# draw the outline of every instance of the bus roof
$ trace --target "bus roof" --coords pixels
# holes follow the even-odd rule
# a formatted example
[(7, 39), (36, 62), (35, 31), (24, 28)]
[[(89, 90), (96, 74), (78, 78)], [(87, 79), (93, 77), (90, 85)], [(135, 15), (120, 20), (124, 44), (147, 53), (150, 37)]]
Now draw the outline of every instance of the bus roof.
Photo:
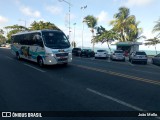
[(25, 31), (19, 32), (15, 34), (14, 34), (11, 36), (24, 34), (30, 33), (41, 32), (45, 31), (52, 32), (50, 31), (55, 32), (63, 32), (61, 30), (57, 30), (47, 29), (42, 29), (44, 30), (39, 30), (29, 31)]

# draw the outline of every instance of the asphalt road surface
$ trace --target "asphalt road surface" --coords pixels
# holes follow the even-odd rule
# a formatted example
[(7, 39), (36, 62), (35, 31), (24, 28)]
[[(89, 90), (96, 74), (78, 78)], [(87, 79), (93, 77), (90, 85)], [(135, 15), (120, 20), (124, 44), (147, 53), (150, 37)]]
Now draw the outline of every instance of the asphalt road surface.
[[(67, 120), (102, 120), (100, 119), (107, 120), (132, 120), (143, 120), (160, 119), (157, 117), (129, 117), (133, 115), (131, 114), (144, 113), (145, 110), (149, 113), (154, 111), (155, 114), (160, 115), (160, 66), (156, 66), (149, 63), (147, 65), (137, 64), (132, 64), (127, 61), (123, 62), (106, 60), (99, 60), (92, 58), (87, 58), (73, 57), (73, 62), (66, 66), (58, 65), (52, 66), (48, 66), (41, 68), (35, 63), (24, 60), (19, 61), (11, 54), (9, 49), (4, 49), (0, 48), (0, 111), (32, 111), (34, 112), (49, 111), (53, 112), (54, 115), (58, 111), (61, 117), (55, 116), (43, 118), (38, 118), (36, 119)], [(118, 117), (114, 117), (118, 114), (122, 114)], [(70, 116), (67, 116), (69, 112)], [(11, 119), (17, 119), (16, 117)], [(136, 111), (135, 113), (132, 111)]]

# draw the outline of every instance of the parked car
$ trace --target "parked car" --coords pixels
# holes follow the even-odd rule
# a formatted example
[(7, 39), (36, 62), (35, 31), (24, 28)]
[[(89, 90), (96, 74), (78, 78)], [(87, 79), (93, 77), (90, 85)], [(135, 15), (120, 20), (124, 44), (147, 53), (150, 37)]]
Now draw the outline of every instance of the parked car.
[(12, 45), (8, 43), (7, 42), (5, 47), (10, 48), (11, 46)]
[(157, 55), (152, 58), (152, 63), (155, 64), (160, 65), (160, 54)]
[(107, 59), (109, 56), (108, 51), (104, 50), (97, 50), (97, 52), (95, 54), (95, 59), (99, 58), (103, 58)]
[(82, 49), (81, 52), (81, 58), (83, 56), (90, 57), (94, 57), (95, 54), (94, 51), (93, 51), (90, 49)]
[(1, 47), (6, 47), (6, 44), (1, 44)]
[(125, 61), (125, 59), (124, 52), (121, 50), (115, 50), (114, 53), (111, 54), (110, 59), (113, 60), (118, 60)]
[(132, 52), (129, 57), (129, 61), (132, 63), (137, 62), (143, 62), (144, 64), (148, 64), (147, 63), (148, 58), (145, 52), (143, 51), (135, 51), (137, 52)]
[(72, 50), (72, 54), (76, 56), (80, 56), (81, 52), (81, 48), (73, 48)]

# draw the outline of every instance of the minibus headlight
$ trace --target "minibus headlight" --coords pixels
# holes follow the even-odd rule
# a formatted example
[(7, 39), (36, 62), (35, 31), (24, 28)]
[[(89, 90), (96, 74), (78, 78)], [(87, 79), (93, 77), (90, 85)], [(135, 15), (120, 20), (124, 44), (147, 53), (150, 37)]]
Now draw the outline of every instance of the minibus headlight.
[(49, 55), (51, 55), (53, 58), (54, 54), (53, 53)]
[(48, 53), (45, 55), (49, 56), (53, 56), (52, 57), (56, 55), (52, 53)]

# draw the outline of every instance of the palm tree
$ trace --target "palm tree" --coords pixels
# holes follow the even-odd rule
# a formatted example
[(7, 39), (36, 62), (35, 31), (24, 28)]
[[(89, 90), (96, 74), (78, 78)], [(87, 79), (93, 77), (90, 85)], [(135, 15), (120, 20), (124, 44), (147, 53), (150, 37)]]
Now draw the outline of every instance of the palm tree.
[(158, 21), (155, 22), (158, 23), (154, 26), (153, 31), (154, 32), (160, 32), (160, 17)]
[(89, 15), (84, 18), (84, 23), (85, 21), (87, 25), (89, 29), (90, 28), (91, 28), (92, 38), (91, 43), (93, 43), (93, 50), (94, 52), (94, 48), (95, 42), (93, 38), (94, 38), (94, 30), (97, 24), (97, 18), (93, 17), (95, 16)]
[(100, 26), (101, 27), (97, 27), (97, 33), (95, 34), (97, 34), (94, 38), (94, 40), (96, 43), (101, 42), (102, 44), (106, 42), (109, 50), (110, 50), (111, 53), (111, 49), (109, 44), (111, 44), (109, 43), (115, 40), (113, 39), (117, 39), (118, 35), (117, 36), (116, 31), (115, 33), (112, 29), (107, 31), (104, 27)]
[(151, 45), (155, 46), (156, 55), (157, 53), (156, 45), (160, 43), (160, 38), (159, 40), (160, 37), (156, 36), (158, 37), (155, 37), (151, 39), (145, 40), (149, 42), (144, 43), (146, 44), (144, 45)]
[[(145, 40), (149, 42), (144, 43), (146, 44), (144, 45), (151, 45), (155, 46), (156, 55), (157, 53), (156, 45), (160, 43), (160, 33), (157, 35), (157, 36), (151, 39)], [(155, 22), (157, 23), (153, 28), (152, 32), (160, 32), (160, 19), (160, 17), (158, 21)]]
[(71, 44), (74, 49), (76, 46), (76, 42), (74, 41), (73, 40)]
[(4, 33), (3, 29), (0, 29), (0, 33), (1, 35), (4, 34)]
[(139, 37), (140, 39), (140, 33), (143, 31), (141, 30), (143, 29), (139, 28), (138, 27), (139, 22), (136, 22), (136, 19), (134, 15), (130, 15), (130, 10), (128, 8), (124, 7), (120, 7), (119, 10), (119, 12), (114, 15), (114, 18), (116, 18), (109, 23), (113, 26), (113, 30), (119, 34), (119, 41), (125, 42), (126, 41), (136, 41)]

